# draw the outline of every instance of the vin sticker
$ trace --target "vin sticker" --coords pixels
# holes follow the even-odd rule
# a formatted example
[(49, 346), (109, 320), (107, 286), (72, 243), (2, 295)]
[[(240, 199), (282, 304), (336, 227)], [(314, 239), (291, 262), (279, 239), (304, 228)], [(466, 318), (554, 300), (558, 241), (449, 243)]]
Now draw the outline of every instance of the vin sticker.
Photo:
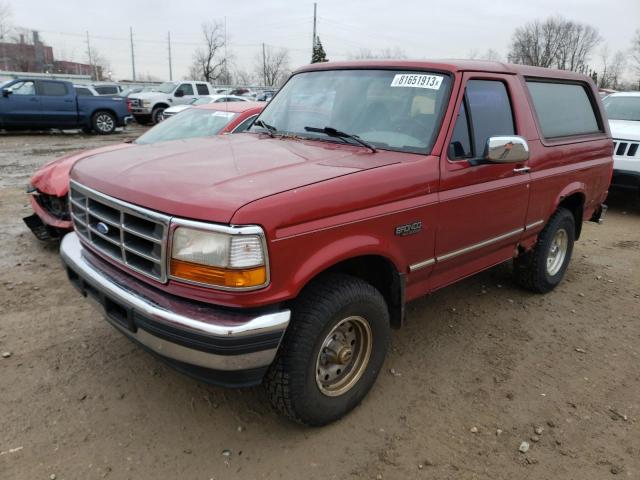
[(439, 90), (443, 80), (442, 76), (419, 74), (396, 74), (393, 79), (390, 86), (393, 87), (405, 87), (422, 88)]

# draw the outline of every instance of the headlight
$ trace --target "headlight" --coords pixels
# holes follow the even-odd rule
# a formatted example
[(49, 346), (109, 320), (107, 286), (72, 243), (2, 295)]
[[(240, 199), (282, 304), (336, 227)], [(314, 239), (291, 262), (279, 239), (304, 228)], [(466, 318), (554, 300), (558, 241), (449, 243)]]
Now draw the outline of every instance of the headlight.
[[(231, 289), (247, 289), (265, 286), (268, 280), (264, 235), (259, 227), (222, 228), (226, 231), (214, 231), (207, 229), (192, 228), (180, 225), (174, 230), (171, 249), (170, 272), (172, 278), (207, 285)], [(191, 224), (196, 222), (183, 222)]]
[(142, 102), (142, 106), (147, 108), (151, 106), (151, 102), (147, 100), (143, 100)]

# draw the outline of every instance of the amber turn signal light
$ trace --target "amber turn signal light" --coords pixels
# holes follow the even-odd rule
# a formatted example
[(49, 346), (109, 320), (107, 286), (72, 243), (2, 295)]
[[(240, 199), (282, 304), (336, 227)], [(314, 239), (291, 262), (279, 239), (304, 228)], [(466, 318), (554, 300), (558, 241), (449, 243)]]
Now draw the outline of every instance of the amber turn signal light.
[(266, 283), (266, 266), (261, 266), (248, 269), (228, 269), (193, 263), (181, 260), (172, 259), (170, 263), (170, 272), (173, 277), (185, 280), (209, 285), (233, 288), (243, 288), (261, 286)]

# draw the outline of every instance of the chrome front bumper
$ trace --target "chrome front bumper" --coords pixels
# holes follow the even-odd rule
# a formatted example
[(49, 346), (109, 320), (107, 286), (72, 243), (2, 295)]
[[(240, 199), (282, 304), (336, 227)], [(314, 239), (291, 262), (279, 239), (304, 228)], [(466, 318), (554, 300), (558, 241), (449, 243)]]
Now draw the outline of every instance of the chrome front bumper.
[(259, 383), (260, 378), (245, 381), (247, 377), (240, 375), (235, 382), (232, 374), (250, 370), (261, 376), (274, 359), (278, 346), (290, 319), (290, 309), (274, 309), (255, 311), (240, 311), (218, 307), (167, 294), (136, 279), (100, 259), (83, 247), (76, 233), (72, 232), (65, 236), (61, 242), (60, 253), (71, 282), (83, 295), (97, 304), (107, 320), (125, 335), (155, 353), (180, 365), (225, 372), (225, 381), (216, 383), (235, 385)]

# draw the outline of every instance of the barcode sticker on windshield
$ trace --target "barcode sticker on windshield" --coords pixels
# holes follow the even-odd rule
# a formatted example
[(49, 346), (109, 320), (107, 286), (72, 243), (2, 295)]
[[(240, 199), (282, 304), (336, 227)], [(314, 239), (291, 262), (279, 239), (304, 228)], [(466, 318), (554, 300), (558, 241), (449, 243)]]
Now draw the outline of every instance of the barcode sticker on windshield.
[(234, 113), (232, 112), (220, 111), (216, 111), (211, 115), (218, 117), (223, 117), (228, 118), (234, 115)]
[(393, 79), (390, 86), (393, 87), (403, 87), (424, 88), (438, 90), (442, 84), (443, 78), (442, 76), (419, 74), (396, 74)]

